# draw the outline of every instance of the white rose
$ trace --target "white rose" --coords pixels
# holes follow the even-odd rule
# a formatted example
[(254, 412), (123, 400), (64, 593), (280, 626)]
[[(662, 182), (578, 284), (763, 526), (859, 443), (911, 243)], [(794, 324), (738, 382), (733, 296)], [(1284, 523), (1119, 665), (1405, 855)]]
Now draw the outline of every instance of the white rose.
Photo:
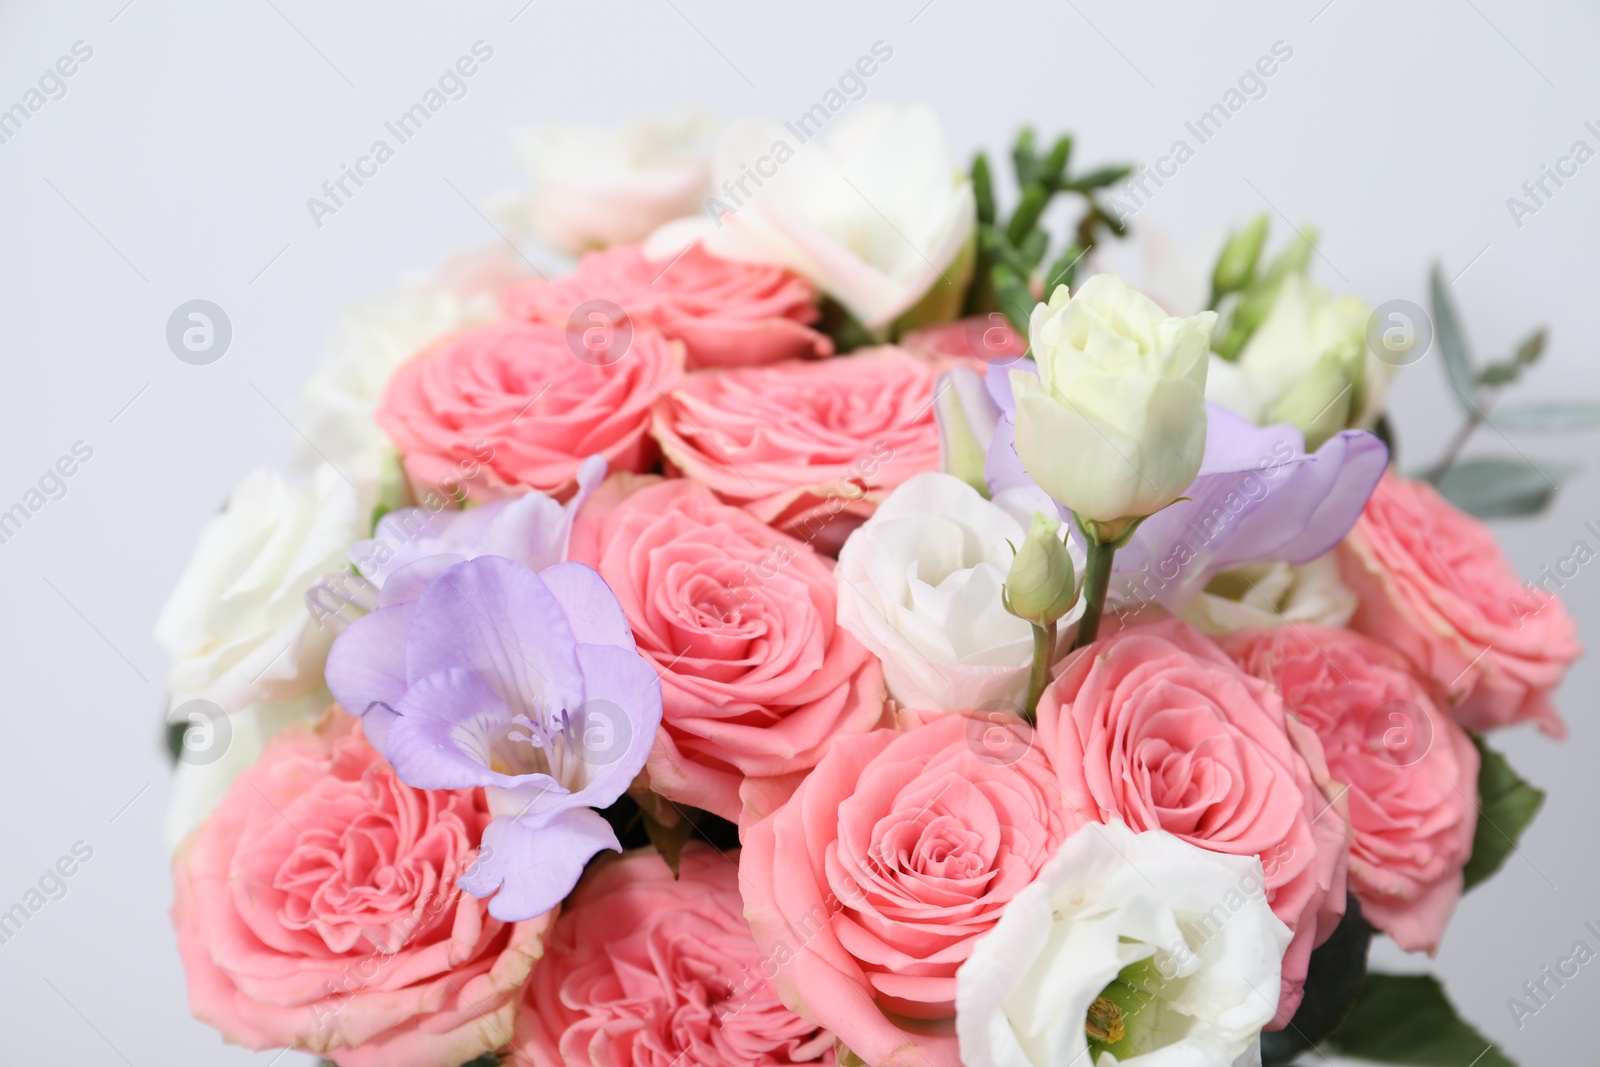
[(1289, 624), (1305, 624), (1340, 627), (1347, 625), (1359, 604), (1355, 593), (1341, 581), (1337, 559), (1330, 553), (1298, 566), (1278, 561), (1249, 564), (1220, 573), (1179, 613), (1181, 618), (1213, 637), (1248, 628), (1267, 628)]
[(206, 699), (230, 714), (257, 703), (293, 700), (316, 690), (323, 684), (323, 665), (334, 634), (311, 616), (304, 593), (326, 573), (345, 568), (347, 551), (364, 532), (355, 490), (332, 468), (325, 465), (314, 471), (311, 487), (295, 488), (270, 469), (256, 469), (235, 489), (224, 511), (207, 522), (191, 559), (159, 615), (155, 637), (174, 659), (168, 680), (174, 708), (192, 699)]
[[(1025, 697), (1032, 654), (1032, 630), (1029, 623), (1006, 612), (1001, 596), (1016, 546), (1022, 545), (1035, 510), (1054, 510), (1036, 491), (1012, 490), (991, 503), (955, 475), (926, 472), (914, 476), (896, 488), (862, 526), (853, 531), (840, 552), (838, 622), (882, 660), (889, 693), (905, 707), (933, 711), (1019, 707)], [(1083, 612), (1081, 603), (1062, 619), (1062, 631)], [(1084, 560), (1073, 543), (1074, 564), (1080, 571)]]
[(654, 234), (645, 248), (653, 258), (668, 258), (697, 239), (715, 254), (728, 258), (779, 264), (807, 277), (851, 312), (868, 330), (881, 334), (926, 298), (940, 306), (925, 316), (931, 321), (955, 317), (970, 271), (977, 210), (970, 181), (954, 166), (935, 112), (930, 107), (863, 103), (823, 128), (821, 134), (804, 142), (791, 128), (767, 122), (742, 124), (730, 130), (719, 147), (707, 215), (676, 221)]
[[(1281, 956), (1292, 935), (1267, 904), (1259, 859), (1208, 852), (1159, 830), (1136, 834), (1119, 822), (1086, 825), (1065, 842), (1032, 883), (1015, 896), (957, 973), (956, 1024), (962, 1062), (970, 1067), (1058, 1067), (1065, 1064), (1205, 1067), (1259, 1064), (1259, 1032), (1274, 1016), (1279, 992)], [(1088, 1026), (1107, 1039), (1121, 1031), (1121, 1041), (1089, 1043)]]
[(391, 445), (373, 417), (393, 372), (438, 338), (494, 319), (499, 315), (497, 293), (510, 279), (510, 269), (495, 256), (467, 259), (435, 277), (412, 279), (381, 300), (344, 309), (326, 358), (307, 384), (301, 398), (304, 434), (311, 444), (310, 461), (328, 461), (360, 488), (366, 509), (374, 505)]
[(1235, 365), (1214, 357), (1207, 396), (1259, 424), (1291, 422), (1305, 433), (1307, 449), (1313, 451), (1333, 434), (1348, 427), (1369, 428), (1381, 410), (1384, 390), (1393, 369), (1368, 350), (1365, 335), (1371, 308), (1356, 295), (1333, 296), (1319, 284), (1299, 273), (1287, 276), (1271, 310), (1244, 347)]
[(204, 735), (180, 757), (171, 780), (171, 790), (161, 830), (169, 851), (175, 851), (187, 836), (209, 818), (238, 776), (256, 762), (267, 743), (287, 724), (323, 711), (333, 700), (324, 687), (294, 701), (254, 705), (228, 715), (226, 724), (196, 723)]
[(1036, 306), (1030, 322), (1030, 343), (1039, 373), (1010, 372), (1016, 400), (1016, 449), (1023, 466), (1048, 494), (1086, 520), (1105, 523), (1151, 515), (1180, 497), (1199, 471), (1206, 438), (1205, 388), (1210, 336), (1217, 316), (1209, 311), (1190, 317), (1173, 317), (1116, 275), (1094, 275), (1073, 295), (1058, 287), (1049, 303)]
[(526, 223), (541, 240), (574, 257), (588, 250), (642, 241), (662, 223), (698, 211), (707, 193), (712, 166), (703, 148), (715, 123), (702, 114), (687, 114), (641, 121), (614, 128), (572, 125), (548, 125), (520, 132), (519, 147), (533, 183), (524, 208)]

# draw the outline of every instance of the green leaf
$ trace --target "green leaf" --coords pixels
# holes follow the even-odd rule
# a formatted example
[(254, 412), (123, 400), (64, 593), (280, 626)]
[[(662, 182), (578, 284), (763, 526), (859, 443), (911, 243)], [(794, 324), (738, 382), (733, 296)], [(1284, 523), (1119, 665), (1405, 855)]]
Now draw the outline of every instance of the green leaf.
[(682, 849), (687, 841), (694, 835), (695, 827), (688, 817), (680, 812), (671, 812), (676, 818), (669, 823), (656, 817), (651, 811), (641, 808), (643, 823), (650, 840), (672, 871), (675, 879), (679, 876), (679, 868)]
[(1074, 191), (1083, 192), (1103, 188), (1121, 181), (1132, 173), (1133, 167), (1126, 165), (1112, 165), (1097, 168), (1085, 174), (1073, 178), (1063, 187)]
[(1042, 259), (1048, 248), (1049, 236), (1044, 230), (1036, 228), (1027, 234), (1019, 248), (1019, 253), (1030, 266), (1036, 266)]
[(1420, 1067), (1517, 1067), (1475, 1029), (1460, 1019), (1435, 978), (1429, 975), (1394, 975), (1369, 973), (1355, 1005), (1346, 1020), (1327, 1042), (1328, 1049), (1342, 1055), (1381, 1063), (1416, 1065)]
[(1060, 285), (1064, 284), (1072, 286), (1076, 268), (1083, 255), (1082, 249), (1075, 243), (1067, 247), (1045, 273), (1043, 291), (1043, 302), (1048, 302), (1051, 294)]
[(1472, 735), (1480, 756), (1480, 769), (1478, 781), (1479, 815), (1471, 857), (1464, 870), (1464, 888), (1471, 888), (1497, 871), (1514, 849), (1516, 842), (1542, 806), (1545, 794), (1518, 776), (1502, 755), (1487, 746), (1480, 736)]
[(1297, 1055), (1321, 1042), (1337, 1029), (1353, 1007), (1367, 973), (1367, 961), (1372, 932), (1354, 896), (1347, 896), (1345, 914), (1329, 939), (1312, 953), (1306, 977), (1304, 998), (1287, 1028), (1274, 1032), (1261, 1034), (1263, 1067), (1292, 1063)]
[(1542, 354), (1547, 342), (1547, 331), (1541, 328), (1524, 340), (1515, 353), (1515, 363), (1524, 366), (1529, 366), (1536, 362)]
[(177, 722), (165, 722), (164, 727), (164, 736), (165, 748), (173, 765), (177, 763), (183, 750), (185, 735), (190, 724), (187, 720)]
[(1036, 182), (1031, 182), (1024, 186), (1021, 200), (1006, 226), (1006, 236), (1013, 245), (1020, 246), (1033, 230), (1047, 205), (1051, 194), (1043, 185)]
[(1430, 281), (1431, 300), (1435, 334), (1451, 381), (1458, 393), (1458, 399), (1464, 408), (1474, 411), (1477, 397), (1476, 377), (1464, 333), (1440, 268), (1436, 265), (1432, 271)]
[(1515, 362), (1497, 362), (1486, 367), (1478, 377), (1479, 384), (1487, 386), (1497, 386), (1507, 384), (1514, 381), (1521, 375), (1521, 365)]
[(1037, 179), (1053, 192), (1059, 190), (1064, 182), (1073, 144), (1071, 135), (1063, 135), (1057, 139), (1048, 155), (1039, 167)]
[(980, 152), (975, 155), (971, 168), (971, 174), (978, 222), (983, 225), (992, 225), (995, 219), (996, 209), (993, 193), (993, 185), (989, 164), (985, 154)]
[(1522, 457), (1486, 457), (1466, 460), (1452, 465), (1437, 482), (1437, 488), (1450, 502), (1469, 514), (1481, 518), (1525, 516), (1540, 513), (1550, 504), (1560, 483), (1576, 472), (1576, 466), (1546, 461), (1537, 466)]
[(1493, 424), (1503, 429), (1528, 430), (1551, 430), (1578, 429), (1600, 426), (1600, 402), (1588, 401), (1569, 402), (1542, 402), (1500, 405), (1494, 409)]
[(1034, 146), (1034, 135), (1032, 129), (1025, 127), (1019, 131), (1017, 139), (1012, 150), (1012, 158), (1015, 175), (1019, 186), (1026, 186), (1034, 181), (1038, 166), (1038, 162)]
[(1007, 316), (1014, 328), (1026, 335), (1032, 311), (1036, 303), (1024, 277), (998, 264), (993, 268), (991, 277), (995, 296), (1001, 311)]

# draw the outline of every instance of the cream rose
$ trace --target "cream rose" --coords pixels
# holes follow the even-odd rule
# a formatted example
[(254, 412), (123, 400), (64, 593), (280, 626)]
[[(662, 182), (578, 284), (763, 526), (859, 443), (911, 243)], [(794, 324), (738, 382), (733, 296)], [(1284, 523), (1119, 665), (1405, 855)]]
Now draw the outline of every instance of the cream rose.
[(1064, 286), (1033, 311), (1029, 336), (1039, 375), (1013, 370), (1010, 377), (1016, 400), (1016, 450), (1024, 468), (1049, 495), (1078, 514), (1078, 518), (1103, 523), (1151, 515), (1180, 497), (1199, 471), (1206, 438), (1205, 392), (1209, 339), (1216, 317), (1212, 311), (1186, 318), (1173, 317), (1116, 275), (1096, 275), (1069, 297)]

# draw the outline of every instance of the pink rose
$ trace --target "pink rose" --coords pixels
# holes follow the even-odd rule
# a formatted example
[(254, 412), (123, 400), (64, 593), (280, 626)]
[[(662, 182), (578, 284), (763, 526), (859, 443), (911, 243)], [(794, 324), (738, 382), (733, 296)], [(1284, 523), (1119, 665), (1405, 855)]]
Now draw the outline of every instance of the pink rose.
[(1281, 700), (1269, 685), (1244, 673), (1212, 641), (1183, 622), (1167, 620), (1106, 636), (1068, 659), (1038, 704), (1039, 741), (1059, 775), (1067, 803), (1098, 823), (1119, 818), (1136, 832), (1160, 829), (1214, 852), (1260, 857), (1272, 911), (1295, 933), (1285, 956), (1275, 1029), (1286, 1024), (1299, 1004), (1311, 950), (1331, 935), (1345, 907), (1345, 871), (1348, 830), (1337, 803), (1324, 797), (1315, 772), (1325, 770), (1314, 735), (1305, 730), (1292, 742)]
[(451, 337), (395, 372), (377, 413), (377, 421), (402, 454), (408, 474), (418, 485), (453, 492), (458, 486), (474, 499), (493, 499), (531, 488), (563, 500), (575, 490), (577, 469), (588, 455), (603, 454), (613, 470), (644, 471), (655, 462), (655, 450), (645, 432), (651, 405), (681, 379), (681, 347), (650, 330), (637, 330), (628, 344), (594, 356), (583, 347), (581, 337), (551, 325), (504, 321), (482, 326)]
[(786, 1005), (833, 1032), (859, 1058), (878, 1067), (954, 1067), (959, 1061), (954, 1023), (957, 970), (1016, 893), (1029, 884), (1060, 843), (1084, 821), (1063, 807), (1055, 776), (1026, 727), (951, 713), (903, 733), (886, 730), (838, 739), (785, 805), (744, 830), (740, 876), (747, 918), (764, 955), (779, 962), (774, 982)]
[(1027, 351), (1028, 339), (1016, 330), (1002, 312), (992, 312), (985, 316), (977, 316), (925, 327), (906, 335), (900, 342), (901, 346), (914, 355), (937, 361), (955, 361), (974, 366), (981, 373), (988, 363), (1008, 365), (1018, 361)]
[(786, 1009), (763, 976), (773, 965), (759, 953), (743, 917), (736, 870), (738, 853), (725, 854), (693, 841), (683, 850), (678, 879), (653, 849), (596, 862), (578, 886), (548, 938), (548, 949), (528, 984), (517, 1023), (512, 1061), (521, 1067), (773, 1067), (799, 1063), (834, 1064), (834, 1037)]
[(456, 880), (470, 865), (490, 817), (482, 790), (424, 791), (406, 786), (362, 737), (358, 719), (333, 710), (315, 724), (288, 726), (235, 782), (214, 814), (186, 841), (174, 861), (175, 900), (172, 911), (193, 1014), (232, 1041), (256, 1049), (291, 1047), (323, 1055), (344, 1067), (426, 1067), (462, 1063), (504, 1044), (511, 1034), (517, 999), (554, 914), (508, 926), (488, 916), (486, 904), (456, 888)]
[(724, 500), (744, 507), (757, 517), (831, 555), (890, 490), (914, 473), (940, 468), (940, 441), (933, 406), (937, 368), (891, 347), (815, 362), (787, 362), (766, 367), (691, 375), (656, 406), (651, 429), (672, 467), (709, 485)]
[(674, 260), (648, 261), (635, 244), (587, 254), (572, 273), (554, 281), (532, 280), (508, 290), (502, 301), (510, 317), (554, 324), (569, 330), (624, 328), (618, 319), (625, 315), (630, 329), (650, 328), (684, 344), (689, 368), (748, 366), (833, 353), (832, 339), (809, 327), (819, 316), (814, 288), (808, 281), (777, 266), (718, 259), (696, 243)]
[(1464, 731), (1439, 711), (1402, 656), (1370, 639), (1343, 629), (1319, 626), (1298, 626), (1238, 631), (1224, 639), (1223, 648), (1250, 674), (1274, 685), (1289, 712), (1314, 730), (1323, 746), (1332, 776), (1348, 794), (1353, 837), (1349, 862), (1351, 888), (1367, 918), (1407, 951), (1435, 951), (1462, 891), (1462, 869), (1470, 857), (1477, 820), (1478, 752)]
[(1406, 654), (1445, 694), (1455, 720), (1470, 730), (1486, 730), (1531, 720), (1552, 737), (1564, 737), (1567, 729), (1548, 698), (1582, 650), (1575, 638), (1575, 625), (1556, 596), (1538, 587), (1522, 585), (1488, 528), (1448, 503), (1431, 485), (1389, 473), (1381, 481), (1341, 549), (1342, 578), (1361, 600), (1350, 626)]
[(663, 720), (648, 767), (652, 788), (672, 800), (700, 807), (736, 822), (740, 817), (739, 789), (744, 778), (788, 775), (812, 768), (833, 736), (872, 729), (882, 716), (885, 692), (880, 663), (847, 631), (836, 625), (837, 598), (833, 562), (735, 507), (721, 503), (704, 485), (676, 478), (633, 492), (603, 519), (594, 542), (603, 547), (592, 563), (619, 599), (641, 653), (653, 662), (662, 679)]

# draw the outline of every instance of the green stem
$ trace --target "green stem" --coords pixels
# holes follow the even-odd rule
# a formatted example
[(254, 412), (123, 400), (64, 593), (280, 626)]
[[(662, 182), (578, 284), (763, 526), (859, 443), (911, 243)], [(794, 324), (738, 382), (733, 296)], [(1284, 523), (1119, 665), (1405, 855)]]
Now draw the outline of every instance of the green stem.
[(1083, 591), (1085, 610), (1078, 626), (1074, 649), (1084, 647), (1096, 639), (1107, 596), (1116, 546), (1090, 536), (1086, 538), (1087, 554)]
[(1049, 679), (1049, 672), (1053, 662), (1057, 638), (1058, 625), (1056, 621), (1052, 621), (1043, 626), (1033, 623), (1033, 656), (1024, 714), (1025, 719), (1031, 724), (1035, 721), (1036, 706)]

